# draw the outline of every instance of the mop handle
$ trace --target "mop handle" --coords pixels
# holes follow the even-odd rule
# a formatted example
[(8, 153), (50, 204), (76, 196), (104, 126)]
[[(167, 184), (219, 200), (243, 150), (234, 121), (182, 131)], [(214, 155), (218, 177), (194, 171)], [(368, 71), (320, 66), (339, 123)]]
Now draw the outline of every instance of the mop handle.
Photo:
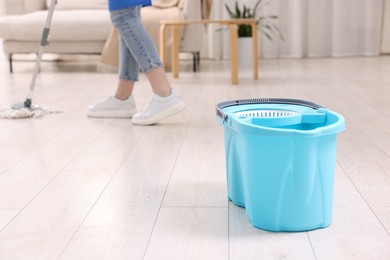
[(38, 54), (37, 61), (35, 65), (35, 67), (33, 75), (29, 88), (29, 93), (28, 91), (26, 102), (31, 104), (31, 102), (33, 95), (34, 88), (38, 73), (39, 73), (40, 65), (42, 58), (43, 51), (45, 46), (47, 46), (49, 42), (48, 41), (50, 29), (50, 27), (53, 15), (55, 6), (57, 2), (57, 0), (52, 0), (49, 7), (48, 14), (41, 38), (40, 46)]
[(48, 45), (48, 40), (49, 36), (50, 28), (51, 23), (54, 11), (55, 5), (57, 2), (57, 0), (52, 0), (50, 5), (48, 14), (43, 32), (41, 40), (41, 46), (45, 46)]

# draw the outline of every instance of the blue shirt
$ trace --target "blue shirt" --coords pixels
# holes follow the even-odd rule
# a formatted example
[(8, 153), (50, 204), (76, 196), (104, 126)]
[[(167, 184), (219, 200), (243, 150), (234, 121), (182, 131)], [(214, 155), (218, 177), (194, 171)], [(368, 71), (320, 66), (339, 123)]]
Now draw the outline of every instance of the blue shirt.
[(129, 7), (141, 5), (144, 6), (150, 6), (151, 4), (151, 0), (109, 0), (109, 10), (112, 11), (121, 9)]

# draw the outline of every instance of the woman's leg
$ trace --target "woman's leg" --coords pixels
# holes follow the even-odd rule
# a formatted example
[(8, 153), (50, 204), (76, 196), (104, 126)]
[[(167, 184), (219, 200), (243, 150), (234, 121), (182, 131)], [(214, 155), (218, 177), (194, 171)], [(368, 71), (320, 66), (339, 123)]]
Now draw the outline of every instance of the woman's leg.
[(162, 97), (166, 97), (170, 95), (172, 91), (172, 89), (169, 83), (164, 69), (160, 67), (158, 67), (149, 71), (146, 75), (152, 87), (154, 93)]
[(119, 79), (115, 95), (108, 98), (107, 99), (92, 106), (88, 107), (87, 111), (87, 115), (91, 117), (114, 117), (131, 118), (136, 112), (134, 99), (132, 95), (133, 88), (135, 83), (138, 79), (139, 68), (136, 61), (128, 49), (122, 38), (120, 39), (119, 54), (120, 52), (119, 62)]
[(132, 121), (135, 124), (147, 125), (155, 123), (179, 112), (185, 108), (185, 104), (180, 98), (172, 89), (169, 83), (161, 61), (156, 48), (151, 38), (142, 25), (140, 19), (140, 7), (127, 8), (117, 11), (111, 12), (111, 19), (118, 30), (124, 42), (142, 70), (146, 75), (151, 85), (154, 95), (150, 101), (145, 111), (134, 115)]
[(88, 116), (93, 117), (107, 117), (128, 118), (132, 118), (136, 112), (136, 106), (134, 98), (131, 94), (134, 84), (134, 82), (126, 80), (119, 80), (117, 88), (115, 95), (110, 96), (106, 99), (94, 105), (88, 107), (86, 112)]
[(122, 37), (120, 35), (119, 58), (119, 76), (118, 74), (119, 79), (116, 90), (115, 97), (120, 100), (127, 100), (132, 94), (134, 87), (136, 81), (138, 81), (139, 67), (135, 59), (127, 47)]
[(132, 93), (134, 86), (134, 81), (124, 80), (119, 80), (117, 86), (117, 88), (115, 94), (115, 98), (117, 98), (119, 100), (127, 100), (132, 94)]
[[(151, 85), (154, 95), (148, 105), (144, 112), (135, 114), (132, 120), (134, 124), (149, 125), (157, 122), (181, 111), (185, 108), (185, 104), (180, 98), (172, 89), (168, 81), (156, 48), (148, 33), (144, 29), (140, 20), (140, 6), (110, 12), (112, 22), (119, 32), (123, 48), (127, 50), (125, 58), (124, 53), (120, 53), (122, 59), (121, 63), (120, 76), (116, 94), (118, 98), (126, 98), (126, 96), (132, 97), (131, 94), (134, 86), (134, 82), (138, 80), (138, 71), (140, 67), (146, 75)], [(137, 75), (135, 72), (136, 67)]]
[(114, 25), (115, 25), (128, 49), (134, 57), (138, 64), (144, 72), (148, 79), (155, 94), (165, 97), (170, 95), (171, 91), (171, 87), (169, 83), (161, 61), (156, 48), (149, 34), (144, 29), (140, 20), (140, 7), (134, 7), (112, 12), (111, 16)]

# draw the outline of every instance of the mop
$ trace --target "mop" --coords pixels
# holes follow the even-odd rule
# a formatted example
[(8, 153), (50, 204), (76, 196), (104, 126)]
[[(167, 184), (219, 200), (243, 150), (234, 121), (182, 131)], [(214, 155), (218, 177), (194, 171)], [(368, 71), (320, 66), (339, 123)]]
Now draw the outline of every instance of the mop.
[(45, 114), (62, 112), (58, 110), (51, 108), (45, 108), (38, 105), (32, 103), (33, 94), (36, 81), (39, 71), (43, 53), (44, 47), (48, 45), (48, 41), (51, 21), (53, 16), (55, 5), (57, 2), (57, 0), (52, 0), (49, 8), (45, 26), (43, 30), (40, 46), (32, 78), (26, 98), (24, 102), (15, 103), (10, 106), (6, 108), (0, 108), (0, 118), (10, 119), (17, 118), (35, 118), (44, 116)]

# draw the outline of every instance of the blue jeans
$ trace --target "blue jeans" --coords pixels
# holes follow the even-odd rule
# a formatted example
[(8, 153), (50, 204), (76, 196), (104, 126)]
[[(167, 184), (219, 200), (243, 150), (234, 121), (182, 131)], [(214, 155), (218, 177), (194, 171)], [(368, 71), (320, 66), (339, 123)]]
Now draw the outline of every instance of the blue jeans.
[(113, 11), (110, 12), (111, 20), (114, 25), (120, 34), (119, 69), (119, 79), (123, 80), (138, 81), (139, 70), (142, 69), (143, 73), (147, 73), (151, 70), (158, 67), (164, 67), (160, 59), (155, 46), (151, 38), (142, 25), (140, 19), (140, 14), (141, 6), (136, 6)]

